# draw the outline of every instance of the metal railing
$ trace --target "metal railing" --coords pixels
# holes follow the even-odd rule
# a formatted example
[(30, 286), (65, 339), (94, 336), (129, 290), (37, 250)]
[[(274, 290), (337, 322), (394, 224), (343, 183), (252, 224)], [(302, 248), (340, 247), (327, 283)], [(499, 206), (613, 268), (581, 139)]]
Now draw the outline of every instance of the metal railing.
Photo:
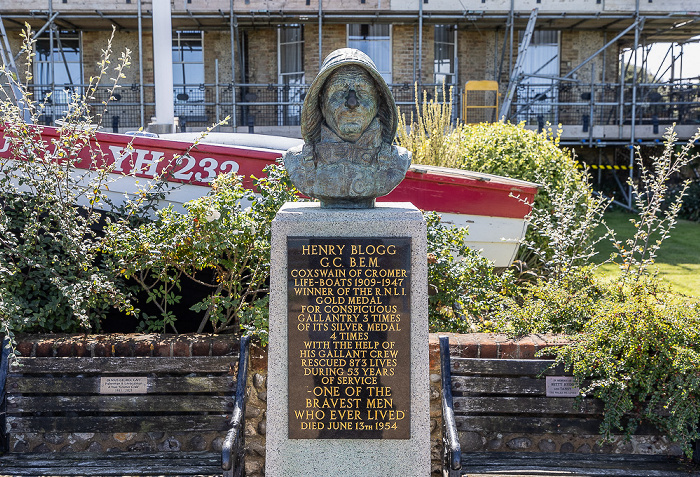
[[(530, 125), (541, 125), (547, 123), (569, 125), (582, 125), (584, 132), (593, 126), (618, 126), (631, 125), (634, 116), (635, 125), (651, 125), (655, 127), (675, 123), (679, 125), (700, 125), (700, 82), (637, 84), (636, 89), (636, 96), (633, 96), (633, 85), (613, 83), (586, 85), (562, 83), (553, 88), (540, 85), (522, 85), (518, 87), (516, 99), (511, 108), (511, 117)], [(636, 103), (632, 102), (632, 97), (636, 97)], [(549, 88), (547, 93), (542, 92)]]
[[(692, 82), (636, 85), (636, 105), (632, 103), (632, 85), (615, 83), (589, 84), (562, 82), (557, 85), (524, 84), (518, 87), (511, 108), (510, 120), (542, 127), (546, 124), (580, 125), (585, 133), (595, 125), (616, 126), (631, 125), (633, 112), (636, 125), (700, 125), (700, 83)], [(207, 127), (230, 115), (229, 126), (300, 126), (302, 105), (309, 85), (259, 84), (191, 84), (174, 86), (174, 111), (182, 130)], [(99, 87), (90, 100), (93, 116), (102, 115), (101, 127), (108, 132), (140, 127), (142, 116), (147, 124), (155, 113), (154, 85), (144, 85), (144, 103), (140, 102), (140, 85), (127, 85), (119, 88), (105, 108), (103, 104), (109, 97), (109, 87)], [(400, 112), (410, 121), (411, 113), (416, 114), (416, 90), (419, 105), (423, 99), (445, 101), (441, 85), (425, 84), (416, 87), (409, 83), (389, 85)], [(63, 117), (67, 111), (71, 91), (86, 86), (56, 87), (39, 119), (43, 124), (52, 125)], [(454, 119), (460, 115), (462, 88), (454, 87), (452, 97)], [(32, 89), (36, 100), (42, 101), (51, 89), (49, 85), (34, 85)]]

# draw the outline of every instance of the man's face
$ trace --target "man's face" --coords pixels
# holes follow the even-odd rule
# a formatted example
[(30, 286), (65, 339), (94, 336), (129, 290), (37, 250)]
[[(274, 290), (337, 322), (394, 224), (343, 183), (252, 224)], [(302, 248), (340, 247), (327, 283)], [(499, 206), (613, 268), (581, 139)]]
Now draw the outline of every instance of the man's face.
[(329, 77), (325, 84), (322, 100), (322, 112), (327, 125), (341, 138), (346, 141), (353, 142), (357, 141), (377, 114), (378, 108), (378, 92), (373, 79), (363, 68), (352, 66), (346, 66), (338, 69)]

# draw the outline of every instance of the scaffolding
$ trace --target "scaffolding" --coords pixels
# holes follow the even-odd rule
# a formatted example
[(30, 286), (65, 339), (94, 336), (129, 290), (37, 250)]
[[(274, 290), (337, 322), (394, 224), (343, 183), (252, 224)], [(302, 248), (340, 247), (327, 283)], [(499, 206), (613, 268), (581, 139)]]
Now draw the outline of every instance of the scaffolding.
[[(700, 78), (685, 78), (683, 64), (687, 45), (699, 42), (694, 37), (700, 34), (700, 15), (690, 12), (640, 12), (639, 0), (630, 11), (557, 12), (543, 8), (519, 12), (512, 0), (508, 11), (487, 10), (429, 11), (420, 1), (409, 10), (381, 10), (370, 13), (365, 10), (333, 9), (318, 1), (304, 10), (247, 10), (230, 0), (228, 10), (197, 10), (189, 5), (172, 13), (173, 28), (227, 31), (230, 39), (230, 53), (231, 81), (221, 82), (217, 62), (216, 75), (208, 84), (176, 85), (175, 89), (194, 91), (189, 100), (176, 105), (186, 127), (202, 128), (229, 114), (233, 128), (256, 126), (295, 125), (307, 85), (261, 84), (247, 83), (244, 67), (249, 61), (240, 30), (295, 23), (317, 27), (319, 62), (322, 58), (324, 29), (334, 24), (355, 23), (398, 23), (415, 25), (413, 50), (414, 80), (418, 83), (419, 97), (413, 97), (413, 85), (395, 84), (391, 87), (398, 96), (402, 111), (409, 111), (417, 98), (420, 103), (424, 91), (432, 92), (433, 86), (422, 83), (424, 41), (423, 32), (425, 25), (455, 24), (459, 31), (492, 31), (496, 38), (493, 78), (479, 78), (497, 82), (501, 100), (498, 115), (489, 120), (524, 121), (529, 127), (541, 128), (548, 122), (564, 125), (562, 143), (586, 148), (653, 144), (665, 126), (674, 123), (679, 124), (681, 137), (700, 123)], [(153, 85), (144, 81), (144, 26), (152, 22), (152, 11), (142, 7), (143, 1), (134, 1), (135, 5), (120, 10), (94, 9), (54, 11), (51, 0), (47, 0), (47, 9), (40, 11), (19, 11), (17, 5), (0, 10), (9, 25), (16, 30), (26, 21), (47, 34), (60, 41), (61, 30), (91, 31), (115, 29), (136, 32), (138, 37), (138, 83), (123, 86), (119, 100), (110, 105), (114, 129), (145, 127), (154, 110)], [(578, 63), (568, 66), (565, 74), (554, 76), (524, 69), (523, 64), (531, 49), (530, 40), (536, 31), (602, 31), (606, 37), (603, 46)], [(650, 67), (651, 44), (668, 42), (665, 64), (654, 68)], [(621, 55), (627, 60), (616, 81), (609, 81), (612, 71), (606, 71), (607, 59)], [(464, 110), (459, 98), (470, 95), (468, 89), (454, 84), (455, 111)], [(61, 105), (57, 104), (41, 120), (45, 122), (57, 119)], [(31, 87), (40, 92), (55, 91), (57, 84), (35, 84)], [(590, 81), (577, 78), (579, 72), (590, 76)], [(59, 61), (51, 52), (51, 61)]]

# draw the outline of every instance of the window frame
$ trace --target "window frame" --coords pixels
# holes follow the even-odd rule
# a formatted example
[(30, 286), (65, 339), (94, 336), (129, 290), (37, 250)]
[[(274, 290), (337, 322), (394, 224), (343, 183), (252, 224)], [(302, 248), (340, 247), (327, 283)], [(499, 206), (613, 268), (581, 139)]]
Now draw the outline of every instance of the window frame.
[[(380, 70), (380, 65), (376, 65), (380, 74), (385, 80), (387, 84), (392, 84), (393, 80), (393, 25), (388, 23), (389, 31), (388, 38), (381, 38), (381, 41), (387, 41), (389, 46), (389, 60), (388, 58), (389, 68), (388, 72)], [(346, 25), (346, 45), (350, 48), (350, 32), (351, 26), (356, 25), (360, 26), (365, 25), (371, 26), (387, 25), (385, 24), (351, 23)], [(379, 39), (374, 41), (380, 41)]]
[[(84, 72), (83, 63), (83, 36), (82, 31), (60, 30), (53, 38), (54, 43), (53, 48), (53, 54), (61, 55), (61, 51), (58, 44), (59, 38), (62, 46), (65, 40), (78, 40), (78, 53), (79, 57), (78, 61), (66, 61), (70, 64), (78, 64), (78, 78), (73, 78), (71, 73), (71, 79), (74, 85), (82, 85)], [(51, 59), (41, 61), (37, 47), (40, 42), (45, 41), (50, 44), (51, 38), (49, 32), (44, 32), (41, 36), (37, 38), (37, 42), (34, 47), (35, 58), (33, 70), (34, 78), (41, 80), (41, 75), (40, 70), (42, 65), (48, 65), (48, 73), (51, 77), (47, 83), (35, 82), (35, 84), (46, 85), (64, 86), (68, 83), (56, 83), (54, 75), (56, 63), (65, 66), (62, 58), (58, 61), (54, 60), (54, 68), (49, 67), (52, 63)]]
[[(277, 74), (278, 84), (282, 86), (278, 89), (278, 101), (281, 103), (278, 110), (278, 125), (283, 126), (296, 126), (301, 124), (301, 105), (307, 88), (305, 82), (305, 60), (304, 55), (305, 51), (304, 24), (289, 24), (277, 26)], [(288, 72), (282, 72), (282, 53), (283, 47), (288, 45), (301, 45), (300, 63), (298, 71)], [(282, 42), (282, 30), (292, 28), (298, 28), (300, 33), (299, 40)], [(297, 76), (295, 83), (287, 83), (285, 79)], [(290, 102), (298, 103), (300, 104), (285, 104)]]
[[(457, 85), (458, 81), (458, 26), (455, 24), (444, 24), (440, 25), (434, 25), (434, 43), (433, 72), (433, 81), (437, 84), (442, 84), (442, 81), (438, 78), (439, 76), (452, 77), (451, 81), (445, 81), (445, 85)], [(436, 71), (437, 69), (437, 49), (438, 43), (443, 44), (451, 44), (453, 47), (453, 54), (451, 60), (451, 73), (444, 73)], [(437, 28), (453, 28), (452, 43), (442, 42), (438, 42), (436, 39)]]

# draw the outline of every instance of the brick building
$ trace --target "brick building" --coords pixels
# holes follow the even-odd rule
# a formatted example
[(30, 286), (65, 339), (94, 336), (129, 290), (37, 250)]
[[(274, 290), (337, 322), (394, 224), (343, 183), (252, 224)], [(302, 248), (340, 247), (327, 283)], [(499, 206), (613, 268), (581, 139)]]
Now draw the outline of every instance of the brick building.
[[(19, 53), (19, 32), (25, 21), (41, 32), (35, 46), (34, 89), (37, 99), (54, 90), (53, 101), (41, 119), (48, 124), (58, 120), (69, 91), (88, 82), (111, 31), (115, 27), (114, 50), (131, 49), (133, 58), (116, 100), (109, 107), (103, 128), (121, 131), (147, 126), (156, 112), (156, 72), (170, 75), (168, 67), (154, 70), (154, 45), (172, 45), (172, 109), (181, 129), (200, 129), (227, 115), (233, 115), (227, 130), (266, 132), (298, 137), (301, 101), (323, 58), (335, 48), (350, 46), (367, 51), (388, 81), (402, 110), (409, 111), (414, 103), (414, 85), (432, 97), (435, 85), (443, 81), (454, 86), (455, 113), (469, 121), (494, 120), (503, 116), (539, 129), (549, 122), (563, 126), (562, 143), (597, 152), (600, 163), (628, 162), (629, 153), (612, 153), (611, 147), (656, 143), (663, 133), (665, 124), (677, 123), (680, 137), (689, 137), (700, 122), (700, 79), (687, 73), (697, 59), (683, 53), (699, 43), (700, 13), (694, 0), (175, 0), (27, 0), (1, 3), (0, 12), (9, 42), (0, 42), (10, 57)], [(153, 35), (154, 16), (167, 7), (172, 35)], [(661, 42), (667, 50), (665, 67), (652, 67), (651, 56)]]

